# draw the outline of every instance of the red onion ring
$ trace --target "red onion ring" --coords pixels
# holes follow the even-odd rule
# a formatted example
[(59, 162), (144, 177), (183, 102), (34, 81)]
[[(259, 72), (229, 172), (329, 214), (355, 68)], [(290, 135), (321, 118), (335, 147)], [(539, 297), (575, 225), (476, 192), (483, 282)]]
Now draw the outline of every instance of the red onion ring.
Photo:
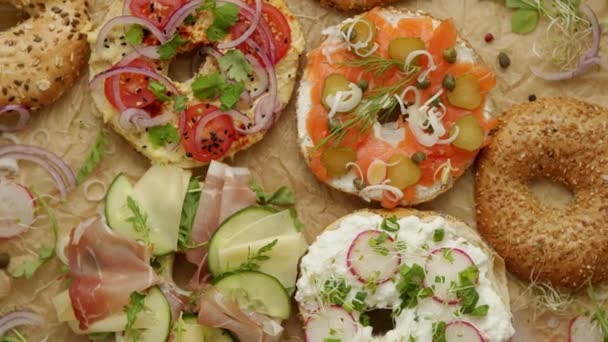
[(255, 57), (251, 55), (246, 56), (247, 61), (251, 64), (254, 72), (257, 76), (260, 82), (257, 88), (250, 94), (252, 99), (256, 99), (257, 98), (264, 93), (265, 93), (269, 85), (269, 81), (268, 74), (264, 68), (260, 64)]
[(129, 73), (140, 74), (154, 79), (160, 82), (167, 87), (168, 90), (175, 94), (179, 94), (179, 92), (169, 79), (162, 75), (152, 71), (140, 68), (134, 67), (129, 67), (126, 66), (122, 67), (115, 67), (100, 73), (94, 76), (89, 83), (90, 87), (97, 83), (110, 77), (118, 75), (125, 73)]
[(16, 327), (26, 325), (39, 325), (45, 322), (44, 321), (43, 317), (35, 313), (28, 311), (15, 311), (0, 317), (0, 337), (4, 336), (7, 332)]
[(18, 121), (15, 125), (11, 126), (7, 125), (0, 125), (0, 132), (12, 132), (16, 131), (21, 130), (26, 126), (29, 121), (31, 117), (30, 112), (28, 108), (22, 105), (9, 105), (5, 106), (0, 106), (0, 114), (8, 113), (14, 111), (18, 113), (19, 117)]
[(113, 18), (104, 25), (99, 32), (98, 37), (96, 43), (96, 51), (102, 51), (103, 45), (106, 38), (108, 34), (115, 26), (119, 25), (123, 25), (136, 24), (142, 26), (153, 34), (161, 43), (165, 43), (167, 40), (166, 36), (150, 21), (146, 19), (134, 16), (128, 15), (125, 15)]
[(246, 41), (257, 29), (261, 20), (262, 14), (262, 0), (255, 0), (255, 11), (252, 18), (250, 20), (250, 24), (246, 31), (239, 37), (235, 39), (225, 43), (219, 43), (218, 48), (223, 50), (232, 48), (236, 47)]
[(143, 109), (137, 108), (128, 108), (122, 112), (119, 121), (121, 127), (128, 130), (133, 128), (140, 131), (146, 128), (150, 128), (168, 123), (172, 119), (173, 115), (170, 113), (165, 113), (161, 115), (151, 118), (148, 112)]
[(178, 28), (188, 16), (198, 8), (202, 4), (202, 0), (197, 0), (186, 3), (182, 6), (175, 12), (172, 15), (169, 19), (164, 29), (164, 34), (165, 32), (166, 37), (172, 37), (176, 33)]
[[(144, 57), (149, 52), (157, 53), (157, 47), (153, 46), (150, 46), (138, 49), (137, 47), (136, 49), (121, 59), (115, 66), (122, 67), (126, 66), (143, 55)], [(120, 95), (120, 77), (116, 77), (112, 79), (112, 93), (119, 111), (123, 111), (127, 109)]]
[(130, 7), (132, 0), (124, 0), (123, 7), (123, 12), (122, 10), (123, 15), (129, 15), (131, 13), (130, 8)]

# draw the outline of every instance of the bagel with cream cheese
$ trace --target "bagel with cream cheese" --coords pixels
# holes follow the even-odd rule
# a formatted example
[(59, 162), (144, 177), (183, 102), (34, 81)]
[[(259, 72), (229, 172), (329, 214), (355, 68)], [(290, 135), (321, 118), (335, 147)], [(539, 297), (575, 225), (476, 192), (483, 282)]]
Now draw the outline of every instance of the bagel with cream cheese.
[[(608, 120), (608, 109), (570, 98), (546, 98), (513, 107), (500, 117), (499, 129), (492, 142), (482, 153), (479, 159), (475, 187), (478, 230), (484, 238), (505, 260), (507, 269), (521, 278), (573, 289), (579, 288), (588, 282), (595, 284), (608, 280), (608, 235), (606, 220), (608, 216), (608, 153), (606, 146), (606, 124)], [(570, 189), (574, 195), (574, 202), (566, 209), (549, 208), (539, 201), (529, 189), (530, 182), (539, 177), (549, 179)]]
[(428, 201), (449, 189), (457, 178), (463, 174), (478, 152), (489, 140), (489, 132), (494, 126), (488, 92), (495, 86), (495, 75), (464, 39), (460, 38), (452, 21), (435, 19), (426, 13), (392, 9), (376, 8), (325, 30), (326, 40), (308, 54), (308, 62), (299, 91), (297, 106), (298, 134), (301, 151), (313, 173), (322, 181), (339, 190), (359, 196), (366, 200), (379, 201), (385, 207), (406, 206)]
[(0, 65), (2, 77), (0, 79), (0, 107), (17, 105), (36, 110), (57, 100), (74, 82), (87, 60), (89, 51), (85, 33), (90, 27), (86, 1), (82, 0), (3, 0), (28, 13), (29, 18), (8, 30), (0, 33)]
[[(506, 279), (503, 261), (480, 238), (473, 229), (454, 219), (431, 212), (400, 209), (395, 211), (375, 210), (362, 210), (346, 216), (333, 223), (317, 238), (301, 261), (296, 297), (305, 326), (306, 340), (310, 342), (325, 341), (332, 338), (344, 341), (429, 341), (444, 336), (446, 341), (462, 341), (454, 337), (460, 333), (467, 341), (507, 341), (513, 334)], [(373, 323), (370, 327), (368, 314), (379, 309), (389, 310), (395, 326), (382, 336), (377, 334)]]

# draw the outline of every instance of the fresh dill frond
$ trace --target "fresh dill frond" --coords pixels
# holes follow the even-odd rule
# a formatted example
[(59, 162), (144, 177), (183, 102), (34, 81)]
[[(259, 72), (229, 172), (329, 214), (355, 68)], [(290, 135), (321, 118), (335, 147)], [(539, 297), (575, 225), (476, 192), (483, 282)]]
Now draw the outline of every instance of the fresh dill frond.
[(365, 73), (374, 73), (374, 75), (378, 76), (383, 74), (390, 70), (391, 68), (396, 67), (403, 70), (404, 63), (403, 61), (387, 58), (377, 55), (373, 55), (365, 58), (358, 58), (343, 62), (340, 63), (340, 65), (350, 67), (358, 68), (362, 69)]

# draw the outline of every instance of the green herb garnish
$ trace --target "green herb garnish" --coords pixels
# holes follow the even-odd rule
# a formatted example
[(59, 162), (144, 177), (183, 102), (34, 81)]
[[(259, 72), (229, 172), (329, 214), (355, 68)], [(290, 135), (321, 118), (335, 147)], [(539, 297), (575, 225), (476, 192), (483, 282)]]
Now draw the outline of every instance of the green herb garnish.
[(446, 342), (446, 331), (447, 323), (443, 321), (439, 321), (441, 322), (433, 323), (432, 326), (432, 331), (433, 333), (432, 342)]
[(346, 298), (351, 290), (351, 286), (347, 285), (345, 279), (340, 278), (338, 279), (330, 279), (326, 280), (320, 293), (320, 295), (324, 303), (328, 303), (337, 305), (342, 306), (345, 302)]
[(271, 252), (274, 247), (278, 242), (278, 239), (274, 239), (273, 241), (263, 246), (254, 253), (253, 254), (249, 248), (247, 260), (240, 265), (235, 271), (249, 271), (258, 270), (260, 267), (259, 262), (264, 261), (270, 259), (270, 258), (267, 254)]
[(77, 174), (77, 183), (80, 184), (84, 181), (87, 176), (100, 162), (103, 158), (105, 153), (105, 147), (109, 144), (108, 140), (103, 131), (103, 129), (100, 129), (95, 141), (85, 161), (79, 170)]
[(226, 81), (223, 75), (218, 72), (199, 76), (193, 82), (191, 86), (195, 97), (202, 100), (215, 99), (219, 97), (222, 110), (227, 110), (233, 108), (238, 102), (242, 93), (245, 89), (243, 83), (239, 82), (232, 84)]
[(180, 137), (179, 133), (177, 129), (174, 125), (169, 123), (161, 126), (157, 126), (149, 128), (147, 133), (149, 140), (153, 147), (157, 148), (162, 147), (168, 144), (174, 143), (179, 141)]
[(401, 300), (402, 300), (400, 308), (410, 308), (415, 307), (418, 303), (418, 298), (421, 297), (423, 298), (432, 295), (432, 289), (428, 290), (424, 290), (423, 284), (425, 277), (424, 269), (419, 264), (413, 264), (411, 267), (404, 264), (399, 268), (399, 272), (402, 277), (397, 285), (397, 289), (400, 295)]
[(135, 24), (134, 24), (129, 26), (129, 27), (125, 33), (125, 38), (128, 43), (132, 45), (141, 45), (143, 41), (144, 32), (143, 31), (143, 27), (139, 25)]
[(201, 193), (200, 183), (197, 177), (193, 177), (190, 181), (183, 205), (178, 236), (178, 246), (180, 250), (186, 250), (192, 248), (191, 237), (192, 226), (199, 204)]
[(395, 216), (389, 216), (391, 217), (384, 218), (380, 226), (381, 229), (390, 232), (397, 232), (400, 228), (399, 224), (398, 223), (398, 218)]
[(213, 15), (213, 23), (207, 29), (207, 36), (211, 42), (218, 42), (225, 38), (230, 28), (236, 23), (240, 10), (235, 4), (228, 3), (218, 7), (214, 3), (212, 6), (210, 1), (203, 6), (208, 6), (211, 10)]
[(178, 33), (169, 40), (163, 44), (158, 47), (157, 51), (159, 55), (161, 60), (169, 60), (173, 58), (177, 53), (178, 48), (188, 43), (188, 40), (183, 39)]
[(127, 218), (127, 222), (131, 223), (134, 230), (141, 235), (141, 239), (147, 244), (149, 244), (150, 234), (150, 228), (147, 222), (147, 213), (142, 212), (140, 208), (134, 199), (130, 195), (127, 198), (127, 205), (133, 216)]
[(174, 103), (173, 108), (176, 112), (181, 112), (185, 110), (186, 110), (187, 106), (186, 102), (188, 101), (187, 96), (183, 95), (175, 95), (173, 98)]
[(162, 102), (166, 102), (171, 100), (171, 97), (167, 95), (167, 89), (165, 85), (161, 83), (154, 80), (149, 80), (148, 90), (149, 90), (155, 95), (156, 99)]
[(473, 265), (464, 270), (459, 273), (459, 281), (460, 283), (456, 289), (456, 294), (461, 304), (461, 312), (464, 314), (468, 314), (474, 316), (486, 316), (489, 309), (488, 305), (476, 306), (479, 299), (479, 295), (475, 288), (477, 282), (479, 277), (479, 272), (477, 267)]
[(293, 205), (295, 202), (295, 197), (288, 187), (285, 186), (281, 187), (273, 193), (266, 193), (262, 187), (254, 180), (250, 184), (250, 188), (256, 195), (256, 199), (259, 204), (264, 205), (273, 205), (284, 206)]
[(374, 238), (374, 237), (370, 238), (368, 241), (369, 246), (377, 253), (381, 255), (385, 256), (389, 254), (389, 250), (385, 243), (389, 240), (389, 235), (384, 232), (381, 232), (378, 236)]
[(125, 333), (131, 337), (134, 342), (138, 340), (141, 334), (141, 330), (133, 328), (136, 321), (138, 314), (143, 311), (144, 307), (144, 301), (146, 296), (137, 292), (132, 292), (130, 296), (130, 302), (128, 305), (124, 306), (123, 310), (127, 316), (127, 322), (125, 326)]
[(217, 60), (219, 64), (221, 70), (231, 79), (238, 81), (244, 81), (248, 79), (252, 71), (252, 67), (250, 63), (246, 60), (245, 55), (239, 50), (230, 50)]
[(433, 234), (433, 241), (435, 242), (439, 242), (443, 241), (445, 234), (445, 230), (443, 229), (436, 229)]

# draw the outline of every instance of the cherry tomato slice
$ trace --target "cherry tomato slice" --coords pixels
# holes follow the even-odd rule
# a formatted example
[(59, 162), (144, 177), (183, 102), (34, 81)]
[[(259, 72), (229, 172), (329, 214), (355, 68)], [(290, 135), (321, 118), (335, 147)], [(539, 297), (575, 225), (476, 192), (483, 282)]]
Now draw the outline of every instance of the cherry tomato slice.
[(198, 105), (189, 107), (186, 111), (186, 126), (182, 141), (183, 146), (187, 154), (198, 161), (205, 162), (219, 159), (225, 155), (232, 145), (236, 137), (236, 133), (232, 118), (228, 115), (222, 115), (215, 118), (208, 122), (204, 128), (200, 141), (196, 141), (196, 131), (197, 125), (201, 118), (206, 115), (217, 110), (217, 107), (206, 104), (200, 104)]
[[(291, 29), (285, 17), (281, 11), (270, 4), (264, 3), (262, 11), (262, 17), (267, 23), (274, 38), (272, 42), (268, 42), (264, 37), (259, 27), (252, 35), (252, 39), (267, 52), (269, 51), (269, 44), (274, 44), (276, 52), (276, 58), (272, 62), (276, 65), (287, 53), (291, 46)], [(234, 39), (240, 36), (247, 30), (250, 22), (241, 16), (241, 20), (231, 28), (231, 35)], [(247, 44), (245, 42), (237, 47), (244, 53), (257, 56), (256, 51), (251, 50)], [(262, 63), (261, 57), (256, 58)], [(247, 1), (253, 7), (252, 1)]]
[(188, 0), (132, 0), (130, 7), (131, 13), (136, 16), (147, 19), (153, 22), (157, 27), (161, 29), (165, 27), (172, 14), (176, 12), (179, 8), (185, 4)]
[[(146, 76), (139, 74), (124, 73), (107, 79), (105, 81), (104, 88), (105, 96), (112, 105), (112, 106), (118, 110), (117, 100), (114, 95), (112, 88), (113, 81), (118, 77), (120, 78), (119, 85), (119, 90), (120, 98), (125, 106), (128, 108), (143, 108), (151, 105), (156, 102), (156, 96), (148, 89), (149, 81)], [(144, 60), (137, 59), (126, 65), (131, 67), (135, 67), (152, 71), (155, 71), (154, 67), (149, 63)]]

